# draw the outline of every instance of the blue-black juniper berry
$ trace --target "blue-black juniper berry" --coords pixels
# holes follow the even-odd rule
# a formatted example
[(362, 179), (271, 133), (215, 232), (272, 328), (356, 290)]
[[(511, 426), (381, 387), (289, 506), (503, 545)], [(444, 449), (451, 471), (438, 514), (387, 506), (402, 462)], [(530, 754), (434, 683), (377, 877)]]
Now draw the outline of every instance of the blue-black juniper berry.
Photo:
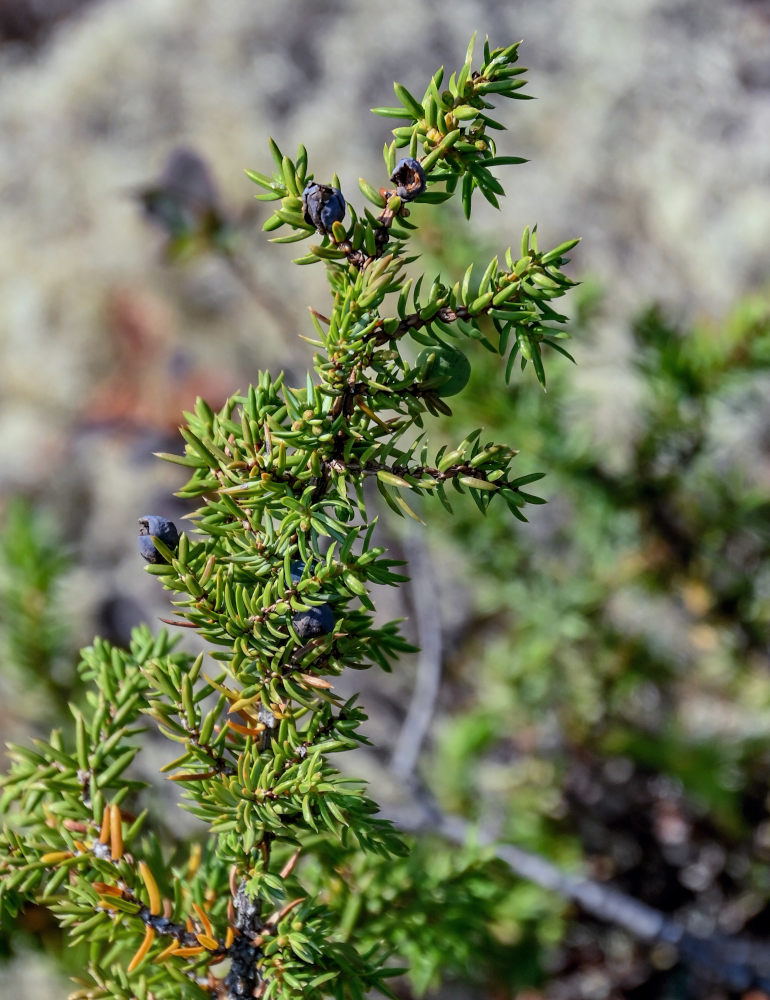
[(157, 515), (146, 515), (138, 520), (139, 532), (138, 543), (140, 555), (148, 562), (156, 564), (165, 563), (166, 559), (156, 547), (153, 539), (157, 538), (171, 550), (175, 551), (179, 542), (179, 536), (176, 526), (172, 521)]
[(335, 619), (331, 607), (327, 603), (295, 613), (292, 619), (293, 628), (302, 642), (330, 633), (334, 629)]
[[(329, 603), (295, 613), (292, 619), (292, 624), (296, 633), (302, 642), (331, 632), (335, 625), (335, 618)], [(291, 561), (290, 569), (291, 583), (296, 586), (302, 578), (305, 568), (305, 563), (299, 560)]]
[(293, 560), (290, 565), (290, 575), (292, 584), (295, 585), (302, 579), (305, 567), (305, 563), (299, 560)]
[(396, 194), (404, 201), (410, 201), (417, 197), (425, 191), (426, 185), (426, 176), (423, 168), (419, 161), (412, 157), (408, 157), (400, 160), (396, 165), (390, 177), (391, 181), (396, 184)]
[(341, 222), (345, 215), (346, 207), (346, 202), (340, 190), (334, 187), (313, 182), (309, 182), (305, 187), (302, 194), (302, 205), (304, 218), (307, 223), (315, 226), (318, 231), (325, 235), (331, 232), (334, 222)]

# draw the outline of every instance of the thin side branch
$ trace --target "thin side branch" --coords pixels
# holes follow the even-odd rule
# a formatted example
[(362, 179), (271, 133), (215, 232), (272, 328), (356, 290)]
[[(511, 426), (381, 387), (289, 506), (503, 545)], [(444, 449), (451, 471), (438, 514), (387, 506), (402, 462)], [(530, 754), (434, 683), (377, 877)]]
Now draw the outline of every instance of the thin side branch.
[(440, 609), (428, 552), (422, 535), (409, 525), (409, 538), (414, 557), (410, 562), (412, 577), (412, 594), (417, 622), (419, 652), (415, 684), (411, 701), (394, 749), (391, 761), (391, 769), (398, 778), (406, 779), (413, 773), (433, 717), (440, 686), (442, 670), (442, 647)]

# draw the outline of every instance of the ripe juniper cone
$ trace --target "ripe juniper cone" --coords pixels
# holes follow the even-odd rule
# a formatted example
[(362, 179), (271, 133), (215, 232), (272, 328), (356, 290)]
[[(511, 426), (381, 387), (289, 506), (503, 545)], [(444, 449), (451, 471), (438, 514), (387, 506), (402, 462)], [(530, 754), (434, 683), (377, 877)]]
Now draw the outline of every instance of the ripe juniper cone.
[(302, 205), (304, 218), (307, 223), (315, 226), (318, 231), (325, 235), (331, 232), (334, 221), (341, 222), (345, 216), (346, 206), (345, 200), (340, 190), (331, 186), (310, 181), (305, 187), (302, 194)]
[(292, 584), (295, 585), (299, 583), (304, 573), (305, 563), (299, 560), (291, 561), (290, 568), (290, 575)]
[(330, 633), (334, 629), (335, 619), (331, 607), (326, 603), (317, 607), (312, 607), (307, 610), (295, 613), (292, 619), (293, 628), (302, 642)]
[[(331, 607), (327, 602), (322, 605), (295, 613), (292, 619), (293, 628), (302, 642), (331, 632), (335, 625), (335, 619)], [(290, 570), (291, 582), (296, 586), (302, 578), (306, 564), (298, 560), (291, 562)]]
[(412, 200), (424, 192), (426, 187), (426, 176), (423, 168), (419, 161), (410, 156), (399, 161), (391, 175), (391, 181), (396, 184), (396, 194), (404, 201)]
[(170, 550), (174, 551), (178, 548), (179, 537), (176, 525), (171, 521), (158, 515), (147, 515), (138, 520), (139, 528), (139, 535), (138, 542), (140, 555), (150, 563), (159, 564), (167, 562), (166, 558), (158, 551), (153, 540), (157, 538), (167, 546)]

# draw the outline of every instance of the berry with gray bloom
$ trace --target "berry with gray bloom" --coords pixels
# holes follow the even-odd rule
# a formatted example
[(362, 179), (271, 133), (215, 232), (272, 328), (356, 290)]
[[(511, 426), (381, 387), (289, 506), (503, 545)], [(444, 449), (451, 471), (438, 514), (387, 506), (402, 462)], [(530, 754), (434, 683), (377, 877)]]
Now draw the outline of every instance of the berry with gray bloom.
[(312, 607), (307, 610), (295, 613), (292, 619), (292, 624), (297, 635), (302, 642), (330, 633), (334, 629), (335, 619), (331, 608), (327, 603), (317, 607)]
[[(306, 611), (298, 612), (293, 615), (292, 622), (295, 631), (302, 642), (331, 632), (335, 624), (335, 619), (330, 606), (326, 603), (320, 606), (310, 608)], [(290, 575), (292, 585), (296, 586), (302, 579), (306, 564), (300, 560), (295, 560), (290, 563)]]
[(414, 157), (407, 157), (398, 162), (390, 178), (392, 182), (396, 184), (396, 194), (404, 201), (410, 201), (422, 194), (426, 187), (426, 176), (422, 166)]
[(175, 551), (179, 541), (179, 535), (175, 524), (171, 521), (156, 515), (147, 515), (139, 519), (139, 536), (138, 541), (140, 554), (147, 561), (154, 564), (159, 564), (167, 561), (156, 547), (153, 538), (157, 538), (167, 546), (170, 550)]
[(340, 190), (334, 187), (313, 182), (309, 182), (305, 187), (302, 194), (303, 215), (306, 222), (316, 227), (318, 231), (325, 235), (330, 234), (334, 222), (343, 220), (346, 209), (346, 202)]

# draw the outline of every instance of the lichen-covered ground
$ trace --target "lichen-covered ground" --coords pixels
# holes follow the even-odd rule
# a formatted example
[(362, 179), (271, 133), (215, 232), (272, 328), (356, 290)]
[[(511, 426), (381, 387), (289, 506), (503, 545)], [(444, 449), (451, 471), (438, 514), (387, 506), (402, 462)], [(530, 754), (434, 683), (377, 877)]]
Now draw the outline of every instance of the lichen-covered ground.
[[(459, 65), (473, 30), (498, 45), (523, 37), (522, 55), (538, 102), (516, 102), (507, 112), (499, 151), (528, 157), (531, 163), (509, 170), (503, 212), (474, 212), (473, 227), (485, 245), (502, 250), (534, 221), (548, 245), (580, 233), (584, 240), (574, 257), (575, 274), (597, 277), (608, 293), (599, 341), (602, 364), (578, 375), (597, 399), (597, 433), (610, 424), (616, 436), (627, 426), (625, 362), (629, 348), (620, 319), (653, 300), (663, 301), (679, 315), (720, 314), (746, 290), (767, 282), (770, 221), (770, 4), (764, 0), (563, 0), (363, 4), (342, 0), (271, 4), (234, 0), (100, 0), (61, 20), (34, 50), (17, 43), (0, 45), (0, 504), (20, 491), (53, 511), (77, 558), (64, 598), (78, 638), (86, 642), (96, 626), (120, 634), (133, 619), (156, 613), (162, 597), (137, 566), (134, 537), (138, 515), (176, 510), (166, 497), (180, 480), (175, 470), (151, 459), (153, 450), (172, 449), (179, 412), (201, 394), (214, 401), (251, 380), (259, 367), (304, 369), (311, 350), (296, 335), (307, 330), (305, 303), (323, 304), (322, 268), (294, 269), (292, 248), (271, 248), (259, 230), (265, 208), (255, 207), (243, 167), (269, 167), (268, 133), (289, 151), (304, 141), (319, 179), (339, 173), (345, 194), (356, 200), (358, 175), (380, 183), (387, 120), (369, 115), (369, 106), (391, 103), (393, 78), (418, 91), (437, 64)], [(158, 173), (169, 151), (182, 143), (196, 148), (210, 161), (229, 211), (248, 218), (242, 249), (256, 285), (251, 293), (220, 262), (208, 260), (170, 269), (161, 262), (159, 237), (142, 219), (130, 194)], [(16, 968), (0, 970), (0, 994), (33, 998), (47, 991)], [(0, 713), (0, 731), (13, 735), (19, 723)]]

